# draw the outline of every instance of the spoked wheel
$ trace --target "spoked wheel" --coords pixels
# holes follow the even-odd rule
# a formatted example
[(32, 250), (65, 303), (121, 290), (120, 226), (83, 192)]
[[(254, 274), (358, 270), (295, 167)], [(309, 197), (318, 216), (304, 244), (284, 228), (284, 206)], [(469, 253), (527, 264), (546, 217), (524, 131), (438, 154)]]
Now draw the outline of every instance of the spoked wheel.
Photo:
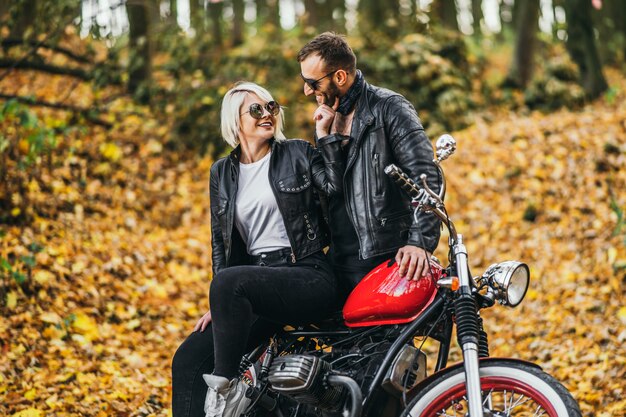
[[(482, 361), (480, 369), (485, 417), (531, 417), (535, 416), (554, 417), (581, 417), (581, 412), (576, 402), (568, 391), (555, 379), (538, 368), (525, 363), (503, 360)], [(468, 416), (469, 410), (466, 398), (464, 369), (459, 367), (435, 379), (423, 388), (411, 402), (403, 414), (405, 417)]]

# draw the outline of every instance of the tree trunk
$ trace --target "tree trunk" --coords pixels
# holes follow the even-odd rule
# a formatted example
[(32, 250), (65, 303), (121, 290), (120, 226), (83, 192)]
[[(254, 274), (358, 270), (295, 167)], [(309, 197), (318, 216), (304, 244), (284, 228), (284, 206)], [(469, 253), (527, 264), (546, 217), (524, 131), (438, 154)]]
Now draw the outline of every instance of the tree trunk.
[(177, 17), (178, 19), (178, 15), (177, 0), (170, 0), (169, 3), (169, 14), (168, 19), (170, 24), (174, 26), (178, 25)]
[(304, 0), (304, 4), (306, 17), (306, 25), (310, 27), (317, 28), (319, 25), (319, 19), (318, 14), (319, 8), (318, 8), (316, 0)]
[[(342, 33), (346, 33), (346, 19), (345, 21), (346, 5), (345, 0), (328, 0), (332, 6), (330, 12), (330, 16), (332, 19), (332, 25), (330, 29), (334, 30), (335, 32)], [(335, 19), (334, 15), (338, 16)]]
[(597, 10), (594, 7), (591, 12), (592, 18), (592, 24), (598, 35), (598, 50), (601, 60), (605, 63), (610, 64), (614, 64), (623, 60), (623, 51), (617, 50), (618, 46), (623, 44), (624, 39), (626, 39), (626, 33), (624, 29), (626, 22), (626, 18), (625, 9), (626, 3), (615, 1), (605, 1), (601, 3), (601, 8)]
[(334, 23), (333, 13), (338, 3), (343, 3), (343, 0), (304, 0), (308, 15), (314, 18), (308, 22), (308, 26), (315, 28), (318, 33), (325, 32), (323, 31), (337, 30)]
[(213, 43), (218, 47), (222, 47), (223, 43), (222, 32), (222, 18), (223, 2), (220, 0), (211, 0), (208, 4), (208, 12), (211, 20), (212, 32)]
[(358, 4), (359, 24), (362, 33), (370, 33), (381, 32), (393, 39), (397, 37), (400, 32), (399, 7), (399, 0), (391, 0), (387, 2), (381, 2), (377, 0), (360, 0)]
[(553, 24), (552, 25), (552, 37), (554, 41), (558, 41), (558, 36), (559, 24), (557, 20), (557, 11), (558, 4), (556, 0), (553, 0), (552, 3), (552, 8), (551, 6)]
[(280, 11), (279, 4), (279, 0), (257, 0), (257, 25), (261, 28), (265, 26), (269, 34), (270, 38), (276, 41), (280, 40), (281, 36)]
[(197, 38), (198, 37), (205, 33), (205, 19), (204, 0), (189, 0), (190, 20), (190, 25), (194, 30)]
[(245, 5), (244, 0), (233, 0), (233, 18), (232, 39), (233, 46), (237, 46), (242, 44), (244, 40), (244, 35), (245, 19), (244, 21)]
[(8, 20), (8, 13), (10, 9), (10, 5), (8, 1), (4, 1), (0, 2), (0, 21), (3, 22), (7, 22)]
[(268, 12), (268, 22), (276, 31), (280, 32), (281, 25), (280, 20), (280, 13), (279, 0), (267, 0)]
[(499, 36), (500, 39), (504, 39), (504, 32), (515, 32), (515, 16), (514, 12), (515, 4), (519, 2), (520, 0), (514, 3), (514, 0), (501, 0), (499, 3), (499, 13), (501, 25), (501, 30)]
[(539, 7), (539, 0), (527, 0), (521, 3), (515, 20), (516, 26), (516, 33), (513, 60), (504, 84), (507, 87), (524, 88), (531, 79), (533, 70), (533, 57), (536, 40), (536, 34), (538, 29)]
[(267, 19), (268, 11), (267, 0), (255, 0), (256, 2), (256, 21), (257, 27), (261, 27), (266, 23)]
[(474, 36), (479, 37), (482, 35), (481, 23), (483, 19), (482, 0), (472, 0), (472, 6), (473, 28)]
[(37, 0), (21, 0), (13, 4), (11, 20), (13, 21), (13, 25), (10, 31), (10, 38), (20, 38), (29, 37), (35, 35), (36, 12), (37, 6)]
[(359, 0), (357, 8), (358, 14), (358, 24), (361, 33), (367, 38), (367, 34), (371, 33), (373, 28), (379, 30), (383, 28), (385, 24), (385, 18), (384, 14), (378, 13), (376, 1), (374, 0)]
[(596, 47), (595, 36), (591, 18), (591, 4), (589, 0), (565, 0), (565, 7), (568, 38), (566, 44), (569, 53), (573, 60), (577, 63), (580, 73), (580, 82), (587, 96), (592, 99), (597, 97), (603, 93), (608, 87), (602, 72), (602, 68)]
[[(67, 0), (63, 2), (59, 2), (57, 6), (60, 8), (59, 13), (60, 18), (60, 22), (67, 25), (72, 24), (77, 17), (81, 17), (82, 11), (81, 1), (77, 0)], [(59, 24), (58, 20), (55, 24)]]
[(131, 93), (135, 95), (140, 102), (147, 103), (149, 100), (149, 89), (145, 87), (150, 83), (151, 75), (152, 43), (150, 33), (150, 27), (151, 21), (149, 0), (131, 0), (126, 5), (129, 22), (129, 43), (131, 56), (129, 64), (129, 73), (128, 88)]
[(626, 3), (622, 1), (623, 2), (617, 2), (610, 3), (610, 4), (615, 23), (616, 30), (620, 32), (626, 38)]
[[(613, 13), (615, 20), (616, 25), (616, 30), (620, 32), (623, 40), (626, 40), (626, 3), (622, 1), (622, 2), (612, 2)], [(622, 50), (623, 64), (626, 60), (626, 41), (622, 43), (623, 51)]]
[(457, 11), (456, 4), (455, 0), (435, 0), (431, 5), (433, 14), (436, 20), (445, 27), (449, 29), (457, 31), (459, 30), (457, 18)]

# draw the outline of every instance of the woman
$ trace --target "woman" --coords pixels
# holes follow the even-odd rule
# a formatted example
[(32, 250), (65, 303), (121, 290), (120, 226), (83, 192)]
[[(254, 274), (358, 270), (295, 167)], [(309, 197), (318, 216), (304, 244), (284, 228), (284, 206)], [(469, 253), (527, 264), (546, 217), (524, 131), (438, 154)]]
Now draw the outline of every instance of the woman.
[[(226, 93), (222, 104), (221, 119), (222, 136), (234, 149), (229, 156), (215, 162), (211, 169), (210, 187), (213, 275), (210, 291), (210, 310), (199, 320), (193, 332), (178, 349), (173, 361), (173, 417), (192, 416), (239, 416), (248, 404), (244, 396), (245, 388), (237, 379), (239, 363), (244, 353), (264, 340), (283, 325), (305, 323), (318, 320), (338, 307), (338, 291), (335, 279), (322, 251), (328, 242), (317, 193), (329, 194), (341, 192), (340, 168), (331, 163), (325, 166), (322, 158), (310, 144), (301, 140), (286, 140), (282, 131), (283, 111), (267, 90), (253, 83), (240, 83)], [(328, 118), (320, 116), (317, 123), (328, 123)]]

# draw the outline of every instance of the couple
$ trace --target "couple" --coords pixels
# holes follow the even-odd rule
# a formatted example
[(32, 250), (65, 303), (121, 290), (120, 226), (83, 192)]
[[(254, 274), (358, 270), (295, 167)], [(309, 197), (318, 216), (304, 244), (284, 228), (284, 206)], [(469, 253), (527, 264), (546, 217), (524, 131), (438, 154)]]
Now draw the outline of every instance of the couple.
[[(413, 106), (400, 94), (368, 84), (356, 67), (356, 57), (342, 36), (327, 32), (316, 37), (301, 49), (298, 56), (306, 96), (314, 95), (319, 105), (314, 114), (317, 150), (303, 140), (284, 140), (281, 107), (264, 88), (252, 83), (240, 83), (226, 93), (222, 103), (221, 128), (223, 137), (234, 149), (229, 156), (213, 163), (210, 177), (213, 277), (210, 290), (210, 310), (197, 323), (192, 334), (180, 346), (173, 359), (173, 417), (202, 416), (238, 417), (246, 408), (245, 387), (237, 378), (242, 355), (265, 340), (285, 324), (305, 324), (320, 320), (339, 309), (347, 294), (372, 268), (394, 256), (400, 267), (400, 274), (408, 279), (417, 279), (427, 272), (428, 259), (439, 241), (439, 223), (432, 214), (419, 213), (418, 223), (414, 223), (408, 197), (385, 176), (383, 168), (393, 162), (415, 179), (424, 172), (431, 188), (438, 189), (440, 180), (433, 162), (433, 150)], [(328, 201), (328, 227), (323, 216), (319, 194)], [(322, 250), (327, 244), (327, 226), (330, 230), (331, 244), (327, 256)]]

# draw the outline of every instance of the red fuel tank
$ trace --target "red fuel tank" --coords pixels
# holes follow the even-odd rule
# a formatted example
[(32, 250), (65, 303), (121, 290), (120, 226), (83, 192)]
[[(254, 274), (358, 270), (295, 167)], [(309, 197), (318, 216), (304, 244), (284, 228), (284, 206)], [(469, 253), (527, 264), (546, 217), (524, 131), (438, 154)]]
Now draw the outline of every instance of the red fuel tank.
[(363, 279), (350, 294), (343, 308), (343, 315), (346, 325), (350, 327), (358, 327), (379, 325), (400, 324), (412, 321), (433, 301), (436, 293), (436, 281), (442, 276), (442, 267), (435, 262), (431, 263), (432, 275), (415, 281), (410, 281), (399, 276), (397, 263), (384, 262), (366, 275)]

